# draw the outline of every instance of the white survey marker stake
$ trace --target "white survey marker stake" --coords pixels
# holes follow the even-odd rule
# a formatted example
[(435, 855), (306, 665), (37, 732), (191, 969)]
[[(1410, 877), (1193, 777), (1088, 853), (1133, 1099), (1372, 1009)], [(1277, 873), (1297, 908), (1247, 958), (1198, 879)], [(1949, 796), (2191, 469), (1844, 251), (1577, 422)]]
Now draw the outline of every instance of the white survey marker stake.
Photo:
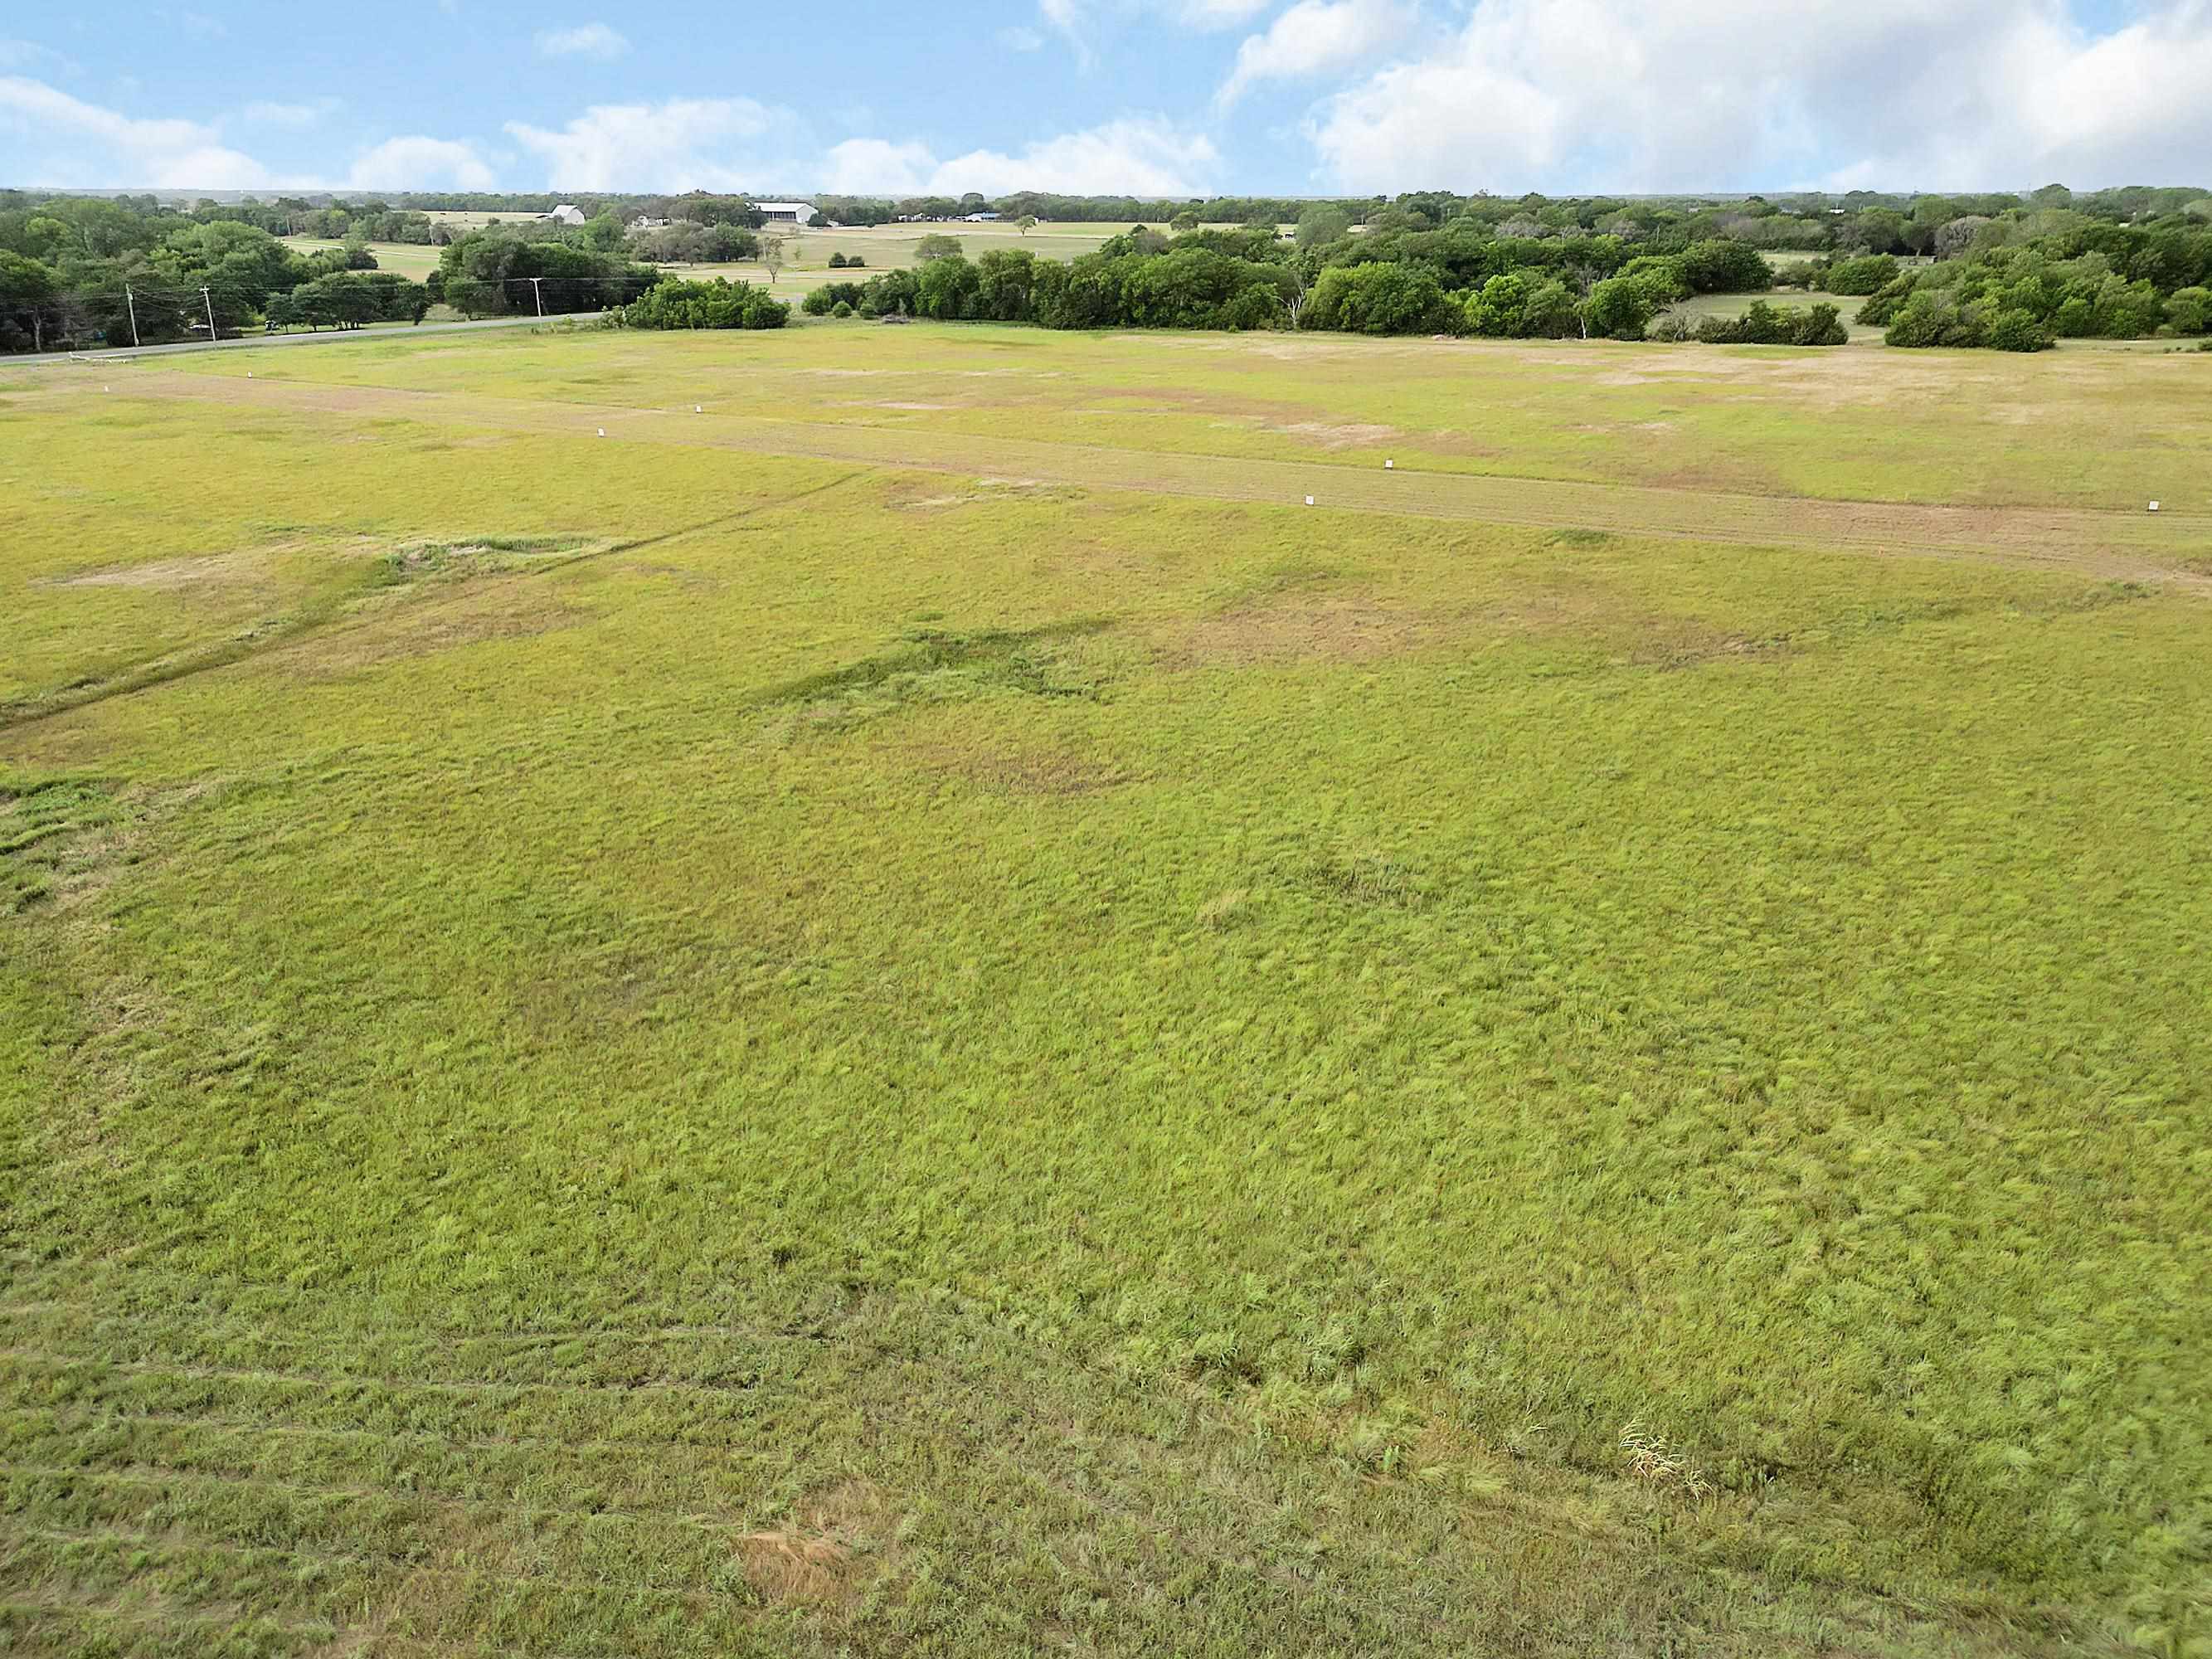
[(1386, 470), (1395, 470), (1395, 460), (1387, 458), (1383, 465)]
[(603, 438), (606, 435), (605, 428), (600, 428), (597, 429), (598, 437)]
[(695, 404), (695, 414), (702, 413), (702, 406)]
[(1315, 506), (1315, 496), (1309, 495), (1304, 497), (1304, 504), (1310, 507)]
[(2160, 501), (2153, 500), (2148, 503), (2148, 510), (2152, 513), (2157, 513), (2160, 509)]

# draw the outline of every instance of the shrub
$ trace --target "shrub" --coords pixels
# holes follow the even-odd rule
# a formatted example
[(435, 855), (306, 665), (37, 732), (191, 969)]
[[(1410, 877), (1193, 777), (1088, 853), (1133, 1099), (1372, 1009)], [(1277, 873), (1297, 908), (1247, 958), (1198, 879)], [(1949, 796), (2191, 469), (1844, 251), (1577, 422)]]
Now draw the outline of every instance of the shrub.
[(2166, 307), (2166, 319), (2178, 334), (2196, 335), (2212, 331), (2212, 290), (2203, 287), (2179, 289), (2168, 298)]
[(1991, 349), (2012, 351), (2036, 351), (2051, 349), (2057, 340), (2048, 325), (2024, 309), (2014, 308), (1999, 311), (1989, 322), (1984, 331), (1984, 343)]
[(1856, 297), (1870, 296), (1897, 279), (1900, 270), (1895, 257), (1887, 254), (1871, 254), (1836, 262), (1826, 272), (1826, 290), (1839, 295)]
[(833, 251), (827, 262), (828, 268), (834, 270), (842, 270), (847, 267), (847, 259), (842, 252)]
[(1673, 258), (1674, 271), (1685, 289), (1691, 293), (1721, 293), (1762, 291), (1773, 286), (1774, 271), (1768, 261), (1747, 243), (1723, 237), (1697, 243)]
[(848, 282), (828, 283), (810, 292), (800, 302), (802, 310), (807, 314), (817, 316), (831, 314), (839, 304), (856, 308), (862, 300), (862, 289), (860, 284)]
[(1884, 336), (1886, 344), (1903, 348), (1976, 347), (1985, 343), (1984, 331), (1978, 315), (1971, 309), (1960, 307), (1954, 301), (1932, 290), (1916, 291), (1889, 323)]
[(830, 315), (840, 319), (848, 319), (854, 315), (854, 308), (849, 302), (840, 300), (832, 307)]
[(1759, 300), (1737, 319), (1709, 315), (1699, 323), (1696, 337), (1705, 343), (1740, 343), (1835, 346), (1848, 343), (1848, 333), (1841, 323), (1837, 307), (1819, 303), (1805, 309), (1778, 308)]
[(711, 282), (668, 280), (659, 283), (620, 313), (622, 322), (628, 326), (656, 329), (767, 329), (782, 327), (787, 320), (790, 308), (750, 284), (717, 278)]
[(1878, 289), (1856, 313), (1856, 320), (1862, 325), (1884, 326), (1890, 324), (1914, 295), (1917, 277), (1906, 271)]

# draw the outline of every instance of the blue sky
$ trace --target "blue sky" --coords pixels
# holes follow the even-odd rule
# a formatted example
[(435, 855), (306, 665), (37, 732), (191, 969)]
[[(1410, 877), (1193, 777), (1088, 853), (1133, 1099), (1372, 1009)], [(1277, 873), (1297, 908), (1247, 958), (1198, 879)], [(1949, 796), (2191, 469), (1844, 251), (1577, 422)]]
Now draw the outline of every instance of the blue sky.
[(250, 0), (155, 7), (88, 0), (0, 19), (0, 184), (71, 186), (781, 190), (1341, 193), (1416, 189), (2026, 188), (2039, 184), (2212, 183), (2212, 0), (959, 0), (934, 9), (859, 1), (842, 9), (583, 0), (564, 9), (477, 0), (403, 0), (362, 8), (360, 28), (321, 8)]

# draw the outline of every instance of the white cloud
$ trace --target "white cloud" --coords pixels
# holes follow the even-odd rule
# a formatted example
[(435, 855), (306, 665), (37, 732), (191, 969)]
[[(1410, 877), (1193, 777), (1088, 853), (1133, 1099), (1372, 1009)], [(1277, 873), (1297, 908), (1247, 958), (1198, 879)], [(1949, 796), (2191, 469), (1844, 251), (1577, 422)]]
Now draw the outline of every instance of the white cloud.
[(540, 31), (535, 37), (538, 51), (546, 56), (575, 56), (610, 62), (629, 52), (631, 44), (622, 33), (603, 22), (595, 21), (580, 26)]
[(1431, 53), (1389, 64), (1319, 106), (1308, 127), (1327, 179), (1342, 188), (1674, 189), (1819, 179), (1836, 187), (1869, 183), (1902, 188), (2027, 187), (2055, 177), (2079, 185), (2171, 181), (2202, 171), (2212, 139), (2212, 6), (2204, 0), (2150, 0), (2125, 27), (2094, 38), (2074, 22), (2063, 0), (1802, 0), (1780, 24), (1768, 0), (1687, 0), (1660, 8), (1630, 0), (1481, 0), (1461, 30)]
[(710, 100), (678, 99), (654, 104), (592, 106), (557, 131), (509, 122), (505, 130), (526, 148), (546, 160), (548, 182), (553, 188), (584, 191), (759, 188), (763, 179), (794, 177), (790, 160), (733, 152), (733, 147), (773, 137), (787, 153), (800, 132), (792, 113), (744, 98)]
[(1255, 83), (1267, 79), (1305, 77), (1344, 66), (1371, 55), (1405, 31), (1412, 21), (1410, 12), (1393, 0), (1301, 0), (1279, 16), (1265, 33), (1249, 36), (1241, 44), (1231, 71), (1217, 94), (1217, 106), (1225, 109)]
[(9, 137), (10, 167), (21, 183), (85, 188), (148, 186), (162, 189), (258, 189), (277, 182), (268, 168), (247, 155), (222, 145), (216, 126), (182, 119), (140, 119), (85, 102), (34, 79), (0, 76), (0, 134)]
[(1178, 197), (1200, 194), (1221, 157), (1204, 135), (1181, 131), (1161, 118), (1127, 118), (1033, 143), (1016, 154), (980, 149), (941, 161), (921, 143), (868, 138), (848, 140), (828, 152), (828, 188), (837, 192), (953, 196), (971, 191), (994, 196), (1029, 190), (1082, 194), (1125, 192), (1139, 196)]
[(1248, 22), (1267, 9), (1272, 0), (1182, 0), (1175, 15), (1185, 26), (1200, 29), (1219, 29), (1237, 27)]
[(496, 187), (498, 179), (490, 163), (470, 143), (417, 135), (389, 138), (360, 156), (349, 169), (348, 187), (364, 190), (416, 191), (445, 187), (466, 191), (489, 191)]
[(856, 138), (841, 142), (828, 151), (823, 187), (829, 193), (903, 196), (927, 194), (929, 178), (938, 164), (926, 146), (917, 142), (901, 143), (877, 138)]
[(1014, 26), (1000, 30), (996, 38), (1001, 46), (1008, 50), (1018, 52), (1032, 52), (1041, 50), (1045, 43), (1045, 38), (1038, 30), (1024, 26)]
[(252, 124), (292, 129), (308, 127), (340, 107), (340, 100), (326, 97), (311, 102), (292, 103), (258, 100), (248, 103), (240, 112), (242, 119)]

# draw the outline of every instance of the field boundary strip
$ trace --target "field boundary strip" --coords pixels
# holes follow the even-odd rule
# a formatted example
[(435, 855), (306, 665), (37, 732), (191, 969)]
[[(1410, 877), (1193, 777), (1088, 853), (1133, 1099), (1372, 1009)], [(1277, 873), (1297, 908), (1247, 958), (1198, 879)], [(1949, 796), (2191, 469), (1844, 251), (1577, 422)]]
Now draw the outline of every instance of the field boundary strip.
[(587, 436), (603, 427), (612, 438), (1057, 485), (1294, 507), (1310, 495), (1322, 508), (1745, 545), (1959, 557), (2150, 582), (2212, 594), (2212, 578), (2159, 561), (2212, 553), (2212, 515), (2049, 507), (1976, 507), (1738, 494), (1509, 476), (1437, 472), (1328, 461), (1206, 456), (872, 426), (585, 404), (552, 404), (424, 391), (172, 373), (134, 383), (133, 395), (194, 402), (252, 404), (299, 414), (401, 418), (498, 430)]

